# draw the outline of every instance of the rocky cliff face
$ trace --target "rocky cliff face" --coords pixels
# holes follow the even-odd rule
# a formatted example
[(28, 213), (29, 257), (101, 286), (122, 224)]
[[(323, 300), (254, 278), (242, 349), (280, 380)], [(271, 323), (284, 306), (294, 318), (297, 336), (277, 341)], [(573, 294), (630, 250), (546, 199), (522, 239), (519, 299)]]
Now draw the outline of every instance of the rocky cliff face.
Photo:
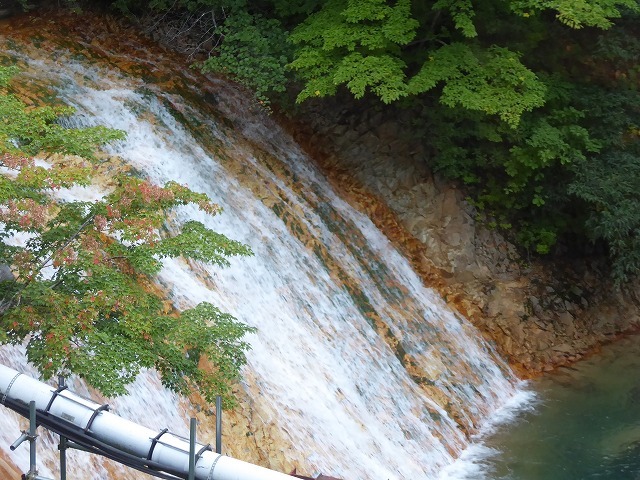
[(466, 202), (463, 190), (431, 173), (420, 140), (407, 136), (405, 127), (410, 121), (408, 114), (399, 112), (392, 117), (365, 105), (357, 114), (358, 105), (335, 101), (310, 104), (290, 127), (297, 139), (309, 149), (343, 195), (364, 209), (378, 226), (403, 247), (429, 285), (439, 290), (445, 299), (469, 318), (489, 338), (493, 339), (501, 352), (523, 376), (534, 375), (577, 360), (621, 334), (636, 331), (640, 325), (640, 281), (616, 289), (611, 283), (600, 260), (526, 259), (499, 233), (476, 221), (476, 211)]

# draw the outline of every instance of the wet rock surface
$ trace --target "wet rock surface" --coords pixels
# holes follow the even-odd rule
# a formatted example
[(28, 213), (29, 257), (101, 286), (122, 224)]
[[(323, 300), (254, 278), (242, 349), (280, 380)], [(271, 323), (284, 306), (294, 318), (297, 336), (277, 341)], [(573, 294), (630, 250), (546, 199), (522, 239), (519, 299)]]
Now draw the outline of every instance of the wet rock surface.
[(20, 470), (8, 456), (4, 452), (0, 451), (0, 478), (7, 479), (16, 478), (20, 478), (21, 472)]
[(602, 259), (527, 259), (499, 233), (476, 221), (476, 210), (466, 202), (464, 192), (456, 185), (441, 178), (430, 170), (420, 139), (412, 138), (407, 133), (411, 118), (401, 111), (391, 117), (364, 103), (357, 105), (350, 100), (336, 99), (306, 105), (303, 112), (289, 126), (297, 140), (307, 147), (343, 196), (358, 205), (395, 242), (402, 247), (428, 285), (438, 290), (445, 299), (473, 322), (523, 376), (532, 376), (578, 360), (622, 334), (636, 331), (640, 323), (640, 284), (637, 280), (618, 289), (610, 282)]

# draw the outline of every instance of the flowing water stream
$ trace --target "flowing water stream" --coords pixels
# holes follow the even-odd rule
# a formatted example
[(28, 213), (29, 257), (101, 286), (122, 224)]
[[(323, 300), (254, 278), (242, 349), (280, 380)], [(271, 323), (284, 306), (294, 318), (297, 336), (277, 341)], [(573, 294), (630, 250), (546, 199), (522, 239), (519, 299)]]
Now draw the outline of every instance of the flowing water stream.
[[(450, 466), (469, 445), (469, 435), (482, 429), (506, 405), (517, 403), (522, 394), (520, 383), (470, 323), (454, 312), (421, 281), (404, 258), (364, 215), (342, 200), (292, 139), (229, 84), (188, 72), (164, 71), (139, 52), (127, 61), (145, 64), (147, 76), (133, 76), (117, 67), (125, 54), (106, 51), (100, 43), (73, 44), (73, 39), (64, 39), (65, 47), (43, 38), (20, 44), (0, 34), (0, 49), (23, 69), (20, 80), (38, 85), (53, 84), (61, 97), (78, 111), (70, 121), (76, 126), (100, 124), (126, 131), (128, 139), (110, 148), (109, 154), (122, 158), (138, 173), (160, 184), (173, 180), (205, 193), (225, 209), (222, 215), (212, 218), (188, 207), (177, 212), (167, 228), (191, 217), (253, 248), (254, 257), (233, 260), (231, 268), (221, 269), (193, 262), (167, 261), (158, 279), (178, 308), (189, 307), (206, 300), (259, 330), (248, 339), (252, 345), (242, 387), (261, 410), (262, 421), (275, 425), (294, 458), (304, 457), (303, 471), (324, 473), (351, 480), (456, 478)], [(134, 383), (130, 396), (110, 402), (116, 412), (152, 428), (166, 427), (185, 433), (188, 414), (183, 402), (162, 388), (151, 371)], [(79, 453), (72, 461), (73, 478), (140, 478), (144, 477)], [(0, 449), (11, 443), (19, 433), (18, 421), (11, 413), (0, 409)], [(55, 475), (56, 439), (44, 434), (41, 475)], [(32, 375), (19, 348), (0, 349), (0, 361)], [(100, 196), (100, 186), (64, 192), (70, 198)], [(11, 455), (23, 469), (28, 464), (27, 449), (18, 450)], [(164, 88), (170, 76), (180, 77), (187, 88)], [(90, 394), (80, 382), (74, 380), (72, 388)], [(154, 70), (162, 82), (148, 76)]]

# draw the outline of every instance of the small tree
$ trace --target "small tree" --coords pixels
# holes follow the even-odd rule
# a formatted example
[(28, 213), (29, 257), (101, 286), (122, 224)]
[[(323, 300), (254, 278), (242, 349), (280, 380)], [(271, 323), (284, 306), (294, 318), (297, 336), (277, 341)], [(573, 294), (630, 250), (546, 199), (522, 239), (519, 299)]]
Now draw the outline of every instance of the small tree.
[[(100, 127), (78, 129), (62, 127), (56, 120), (72, 112), (71, 108), (49, 106), (29, 107), (9, 90), (9, 81), (16, 71), (13, 67), (0, 67), (0, 250), (0, 266), (10, 267), (12, 275), (0, 279), (0, 343), (26, 343), (27, 356), (46, 379), (58, 374), (76, 374), (107, 395), (122, 394), (143, 368), (156, 368), (165, 386), (185, 395), (197, 389), (209, 400), (221, 393), (228, 406), (233, 404), (232, 384), (246, 360), (245, 353), (249, 346), (241, 338), (252, 329), (207, 302), (178, 314), (163, 297), (152, 280), (162, 267), (161, 258), (180, 256), (225, 266), (230, 256), (251, 254), (250, 248), (206, 228), (202, 223), (189, 220), (175, 236), (159, 234), (168, 214), (175, 206), (193, 204), (213, 216), (221, 210), (206, 197), (172, 181), (162, 187), (124, 173), (116, 174), (100, 201), (61, 201), (53, 195), (57, 190), (90, 183), (97, 158), (93, 155), (97, 146), (123, 138), (123, 132)], [(214, 368), (201, 368), (203, 358), (209, 359)]]

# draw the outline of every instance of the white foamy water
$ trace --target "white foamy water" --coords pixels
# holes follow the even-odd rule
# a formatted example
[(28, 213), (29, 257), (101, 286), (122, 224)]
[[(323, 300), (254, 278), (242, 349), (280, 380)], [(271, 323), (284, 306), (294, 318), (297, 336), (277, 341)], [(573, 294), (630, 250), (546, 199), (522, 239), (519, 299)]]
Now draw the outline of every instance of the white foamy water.
[(537, 400), (535, 393), (530, 390), (520, 389), (517, 393), (505, 401), (484, 423), (478, 433), (473, 436), (470, 443), (456, 460), (439, 471), (438, 480), (490, 480), (494, 478), (490, 460), (502, 453), (498, 449), (487, 447), (482, 440), (500, 428), (513, 423), (523, 412), (534, 408)]
[[(225, 210), (214, 219), (191, 208), (180, 209), (173, 223), (192, 218), (250, 246), (256, 254), (252, 258), (232, 259), (232, 267), (225, 269), (168, 259), (157, 281), (167, 287), (175, 304), (182, 309), (207, 300), (259, 330), (248, 338), (252, 346), (246, 369), (252, 379), (245, 388), (269, 409), (286, 439), (307, 454), (307, 468), (349, 480), (468, 478), (460, 462), (471, 453), (469, 435), (482, 430), (520, 390), (518, 381), (471, 324), (449, 309), (433, 291), (424, 287), (410, 265), (368, 219), (341, 200), (292, 140), (269, 120), (254, 116), (222, 88), (218, 93), (222, 103), (235, 110), (232, 126), (216, 124), (210, 117), (174, 94), (139, 90), (143, 82), (72, 62), (56, 74), (46, 62), (37, 63), (41, 74), (48, 71), (62, 86), (63, 98), (78, 108), (77, 124), (100, 124), (127, 131), (127, 139), (111, 149), (135, 169), (158, 184), (174, 180), (207, 194)], [(184, 433), (186, 415), (177, 398), (160, 387), (154, 375), (147, 372), (131, 388), (132, 395), (117, 401), (116, 412), (152, 428), (168, 427)], [(72, 465), (74, 473), (94, 479), (108, 478), (104, 467), (94, 459), (90, 464), (78, 461)], [(0, 442), (11, 443), (19, 433), (14, 415), (2, 409)], [(20, 349), (3, 348), (0, 360), (25, 372)], [(56, 452), (51, 448), (42, 456), (45, 467), (54, 470)], [(29, 465), (25, 449), (14, 457), (20, 466)], [(86, 199), (98, 193), (82, 190)], [(187, 124), (176, 121), (176, 111)], [(197, 126), (197, 136), (188, 128)]]

